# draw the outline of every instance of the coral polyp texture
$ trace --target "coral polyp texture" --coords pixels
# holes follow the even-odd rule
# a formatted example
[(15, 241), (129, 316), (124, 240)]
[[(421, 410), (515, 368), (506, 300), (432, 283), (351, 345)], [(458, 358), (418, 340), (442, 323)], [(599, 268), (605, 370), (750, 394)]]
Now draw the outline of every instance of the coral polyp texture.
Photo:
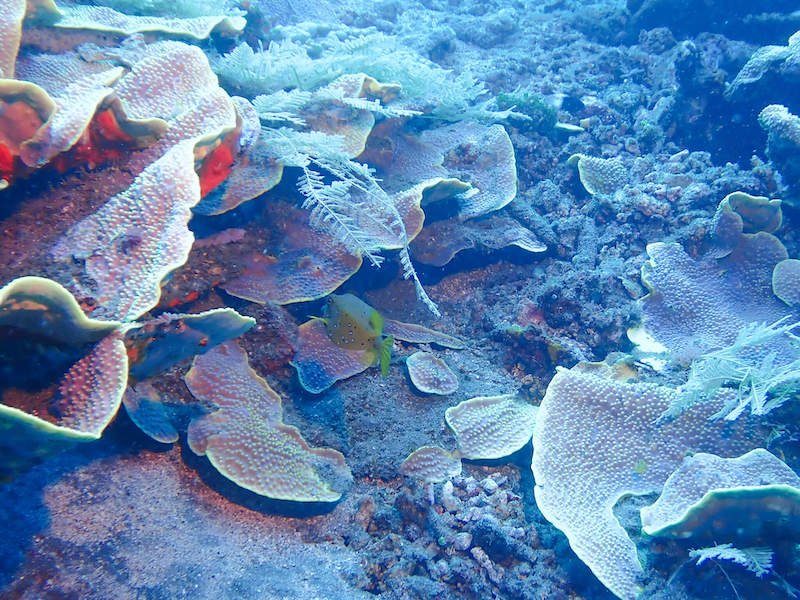
[(279, 183), (283, 175), (283, 164), (271, 156), (261, 134), (261, 122), (257, 111), (250, 101), (244, 98), (234, 96), (230, 98), (236, 107), (237, 117), (241, 121), (238, 148), (231, 152), (232, 163), (228, 177), (220, 182), (219, 186), (204, 197), (194, 209), (196, 214), (215, 215), (232, 210), (241, 204), (264, 194)]
[(461, 474), (462, 470), (461, 458), (458, 452), (450, 452), (442, 448), (434, 446), (426, 446), (416, 450), (405, 459), (400, 467), (400, 472), (407, 476), (426, 484), (441, 483)]
[(712, 454), (700, 453), (687, 457), (665, 482), (662, 493), (654, 504), (641, 508), (642, 530), (651, 536), (678, 538), (691, 538), (693, 543), (735, 543), (739, 546), (766, 545), (778, 545), (786, 541), (796, 541), (800, 535), (800, 478), (782, 461), (767, 451), (759, 448), (739, 457), (723, 458)]
[(713, 258), (702, 260), (693, 259), (677, 244), (656, 243), (648, 246), (649, 261), (643, 268), (643, 279), (653, 290), (643, 301), (646, 328), (679, 357), (697, 355), (708, 349), (728, 345), (745, 323), (756, 321), (773, 322), (788, 314), (788, 307), (775, 296), (772, 289), (772, 271), (777, 263), (786, 258), (785, 252), (777, 240), (762, 237), (750, 244), (748, 249), (721, 259)]
[[(669, 349), (675, 359), (684, 362), (709, 350), (730, 345), (744, 326), (753, 322), (773, 323), (793, 313), (791, 307), (776, 294), (773, 285), (773, 273), (777, 265), (788, 257), (785, 247), (776, 237), (765, 231), (743, 234), (744, 220), (733, 208), (746, 212), (752, 206), (753, 198), (746, 207), (740, 202), (730, 202), (732, 196), (724, 200), (716, 217), (716, 238), (722, 250), (693, 259), (676, 243), (654, 243), (646, 247), (650, 260), (642, 266), (642, 280), (651, 291), (642, 301), (645, 329)], [(773, 228), (775, 216), (762, 221), (761, 226)], [(778, 289), (782, 285), (779, 272)]]
[(188, 432), (188, 441), (191, 449), (197, 454), (206, 456), (221, 473), (246, 489), (274, 499), (302, 502), (335, 502), (350, 482), (350, 473), (340, 452), (332, 449), (310, 447), (297, 429), (282, 422), (282, 407), (280, 398), (248, 364), (246, 355), (235, 343), (229, 342), (196, 359), (186, 377), (186, 383), (194, 396), (215, 406), (216, 410), (191, 422)]
[(411, 381), (415, 388), (423, 393), (445, 395), (454, 393), (458, 387), (458, 378), (441, 358), (426, 352), (418, 351), (406, 358), (406, 364)]
[(3, 187), (9, 186), (20, 170), (21, 158), (26, 142), (34, 137), (55, 110), (55, 104), (46, 92), (34, 84), (9, 79), (0, 81), (0, 104), (3, 108), (3, 113), (0, 119), (0, 150), (3, 156), (3, 162), (0, 166), (0, 179)]
[[(375, 124), (375, 118), (366, 99), (368, 92), (375, 90), (374, 96), (378, 96), (382, 85), (364, 74), (353, 74), (340, 77), (311, 95), (308, 104), (299, 111), (299, 116), (311, 130), (339, 138), (342, 149), (348, 156), (356, 157), (364, 151), (367, 140)], [(364, 99), (362, 104), (358, 99)]]
[(0, 462), (0, 478), (4, 478), (24, 469), (53, 452), (59, 451), (76, 442), (96, 441), (116, 414), (121, 402), (127, 376), (127, 359), (122, 341), (113, 334), (99, 341), (90, 352), (72, 365), (55, 385), (48, 407), (52, 414), (50, 419), (45, 418), (45, 409), (34, 409), (30, 412), (5, 404), (22, 400), (21, 404), (27, 404), (26, 399), (14, 389), (4, 391), (3, 402), (0, 406), (0, 428), (3, 432), (2, 438), (3, 458)]
[(22, 22), (26, 12), (26, 0), (9, 0), (4, 7), (3, 13), (0, 17), (0, 77), (7, 78), (14, 78), (15, 64), (22, 33)]
[(775, 295), (788, 305), (794, 309), (800, 308), (800, 260), (796, 259), (785, 259), (778, 263), (773, 271), (772, 285)]
[(750, 234), (762, 231), (769, 233), (773, 233), (781, 227), (783, 216), (781, 207), (782, 203), (779, 199), (772, 199), (762, 196), (754, 196), (740, 191), (729, 194), (721, 201), (717, 212), (719, 216), (735, 213), (742, 221), (742, 233)]
[[(165, 424), (154, 388), (145, 383), (139, 394), (125, 388), (129, 382), (150, 377), (181, 361), (202, 353), (252, 327), (254, 321), (226, 308), (193, 315), (163, 315), (154, 321), (132, 324), (88, 318), (72, 294), (55, 281), (38, 277), (23, 277), (13, 281), (0, 290), (0, 355), (4, 362), (0, 375), (0, 405), (5, 453), (0, 469), (6, 476), (31, 464), (35, 460), (78, 441), (91, 441), (99, 438), (124, 401), (134, 421), (147, 433), (160, 441), (172, 441), (176, 439), (163, 424), (153, 425), (158, 419)], [(35, 365), (39, 371), (30, 372), (27, 365)]]
[[(5, 476), (52, 452), (74, 442), (98, 439), (119, 408), (127, 377), (128, 362), (124, 344), (117, 331), (119, 324), (86, 318), (72, 294), (52, 280), (35, 277), (25, 277), (13, 281), (0, 290), (0, 354), (3, 358), (0, 413), (3, 453), (0, 469)], [(27, 372), (26, 364), (39, 365), (39, 371), (33, 375)]]
[(511, 455), (530, 441), (536, 419), (537, 407), (530, 405), (514, 394), (497, 396), (473, 398), (465, 401), (456, 406), (448, 408), (445, 414), (445, 420), (456, 436), (456, 442), (461, 456), (468, 459), (483, 460), (496, 459)]
[(612, 194), (623, 187), (630, 177), (622, 162), (617, 158), (607, 159), (579, 154), (574, 154), (568, 160), (568, 164), (576, 166), (581, 183), (587, 192), (592, 195), (603, 194)]
[(724, 392), (713, 402), (695, 406), (670, 423), (656, 425), (657, 420), (675, 398), (675, 389), (642, 383), (623, 383), (598, 374), (584, 372), (580, 365), (569, 370), (561, 369), (551, 381), (537, 414), (533, 434), (533, 472), (536, 483), (534, 491), (538, 507), (547, 519), (566, 534), (572, 548), (605, 586), (620, 598), (635, 598), (640, 591), (643, 572), (635, 546), (613, 512), (614, 505), (623, 497), (658, 492), (686, 454), (692, 452), (712, 452), (725, 456), (738, 456), (757, 444), (744, 423), (734, 425), (709, 421), (708, 417), (725, 401)]
[[(793, 114), (786, 106), (779, 104), (771, 104), (763, 108), (758, 118), (759, 123), (768, 135), (766, 152), (768, 156), (780, 169), (781, 174), (785, 178), (788, 195), (787, 201), (796, 207), (800, 202), (800, 187), (796, 184), (800, 170), (800, 163), (797, 158), (797, 153), (800, 146), (800, 118), (797, 114), (797, 108)], [(800, 50), (800, 36), (799, 34), (796, 48)]]
[(771, 87), (780, 84), (784, 77), (791, 81), (797, 82), (796, 64), (800, 53), (800, 31), (789, 37), (787, 44), (782, 46), (774, 45), (763, 46), (754, 52), (743, 66), (725, 91), (725, 95), (732, 100), (742, 102), (762, 94)]
[(185, 263), (194, 238), (187, 226), (193, 206), (200, 198), (199, 181), (194, 171), (194, 140), (178, 144), (140, 174), (130, 188), (113, 198), (98, 212), (72, 229), (66, 238), (53, 249), (53, 258), (63, 261), (82, 261), (85, 275), (95, 283), (80, 292), (92, 296), (100, 306), (97, 313), (111, 319), (133, 320), (154, 306), (160, 297), (160, 282), (166, 274)]
[(123, 69), (118, 67), (95, 74), (89, 74), (68, 85), (53, 98), (55, 109), (46, 122), (31, 139), (26, 141), (22, 149), (21, 157), (28, 166), (38, 166), (50, 162), (55, 156), (72, 148), (85, 133), (100, 106), (112, 93), (111, 86), (123, 75)]
[(476, 460), (494, 460), (508, 457), (524, 447), (531, 440), (538, 407), (526, 403), (513, 393), (497, 396), (472, 398), (447, 409), (445, 413), (445, 421), (455, 435), (457, 448), (453, 452), (437, 446), (424, 446), (411, 453), (399, 467), (403, 474), (422, 483), (428, 484), (445, 482), (462, 473), (461, 459)]
[[(147, 152), (156, 155), (127, 189), (111, 198), (101, 209), (72, 228), (53, 249), (53, 258), (64, 263), (80, 262), (82, 273), (94, 283), (87, 287), (77, 275), (75, 284), (81, 293), (92, 297), (99, 305), (97, 314), (112, 319), (133, 320), (154, 306), (160, 297), (160, 283), (168, 273), (186, 262), (194, 237), (187, 227), (192, 209), (201, 199), (202, 182), (195, 170), (195, 162), (209, 156), (210, 151), (223, 135), (236, 129), (235, 107), (225, 92), (219, 87), (204, 55), (197, 49), (180, 43), (166, 42), (158, 45), (119, 83), (119, 93), (127, 114), (137, 117), (164, 118), (170, 124), (161, 140)], [(171, 67), (174, 61), (180, 61), (177, 75)]]

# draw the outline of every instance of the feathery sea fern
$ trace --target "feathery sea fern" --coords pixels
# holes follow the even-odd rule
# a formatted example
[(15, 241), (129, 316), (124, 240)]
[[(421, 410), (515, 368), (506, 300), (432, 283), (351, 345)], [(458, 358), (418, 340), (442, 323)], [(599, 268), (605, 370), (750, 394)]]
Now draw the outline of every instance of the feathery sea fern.
[(425, 291), (412, 264), (408, 248), (410, 242), (401, 216), (392, 197), (382, 189), (372, 170), (368, 166), (348, 158), (343, 149), (342, 138), (320, 132), (303, 132), (287, 127), (275, 129), (266, 128), (261, 131), (271, 154), (286, 166), (299, 168), (298, 188), (304, 198), (302, 206), (309, 211), (312, 226), (325, 230), (338, 239), (352, 252), (361, 254), (377, 267), (382, 263), (381, 250), (392, 248), (398, 249), (404, 277), (413, 281), (418, 296), (435, 315), (439, 316), (438, 308)]
[[(422, 287), (410, 256), (408, 235), (393, 198), (383, 190), (372, 169), (354, 160), (345, 152), (342, 137), (310, 130), (304, 116), (318, 103), (333, 102), (359, 110), (366, 110), (382, 118), (413, 117), (424, 111), (427, 116), (450, 120), (469, 118), (492, 121), (506, 118), (512, 111), (494, 111), (490, 100), (480, 100), (486, 93), (486, 88), (469, 74), (453, 74), (403, 47), (395, 39), (372, 30), (356, 30), (344, 27), (319, 33), (320, 29), (307, 25), (275, 28), (269, 45), (255, 50), (244, 43), (215, 61), (215, 69), (223, 81), (250, 96), (264, 126), (263, 141), (273, 158), (285, 166), (299, 168), (298, 188), (304, 198), (303, 207), (310, 211), (310, 224), (328, 231), (354, 252), (359, 253), (375, 265), (381, 265), (381, 250), (398, 249), (404, 277), (413, 281), (418, 297), (438, 316), (438, 309)], [(328, 85), (343, 74), (364, 73), (380, 81), (400, 84), (401, 97), (388, 106), (377, 99), (347, 96), (343, 88)]]
[(263, 94), (255, 97), (252, 102), (262, 122), (277, 125), (292, 125), (305, 128), (306, 122), (297, 114), (312, 100), (312, 93), (295, 89), (290, 92), (282, 90), (269, 94)]
[[(284, 90), (310, 91), (319, 89), (344, 74), (363, 72), (380, 81), (398, 83), (402, 87), (401, 98), (392, 111), (423, 111), (427, 116), (447, 120), (474, 119), (484, 121), (500, 121), (515, 113), (511, 109), (499, 110), (483, 84), (466, 72), (454, 74), (406, 48), (396, 39), (370, 29), (360, 30), (341, 27), (321, 36), (307, 25), (279, 27), (272, 30), (277, 39), (255, 49), (243, 42), (228, 54), (214, 60), (213, 67), (223, 82), (245, 95), (270, 94)], [(380, 110), (376, 105), (369, 110)]]
[(662, 418), (667, 419), (675, 417), (699, 402), (712, 397), (723, 387), (733, 388), (736, 394), (713, 418), (735, 419), (749, 406), (752, 414), (764, 415), (787, 401), (800, 387), (800, 339), (793, 332), (800, 327), (800, 322), (794, 322), (787, 316), (771, 324), (761, 323), (750, 323), (743, 328), (730, 346), (707, 353), (695, 359), (692, 363), (689, 379), (679, 390), (678, 397)]
[(744, 567), (759, 577), (763, 577), (772, 571), (773, 551), (765, 547), (756, 547), (740, 549), (734, 547), (730, 544), (723, 544), (712, 547), (691, 550), (689, 554), (691, 558), (696, 559), (696, 564), (700, 565), (707, 560), (724, 560), (733, 562)]

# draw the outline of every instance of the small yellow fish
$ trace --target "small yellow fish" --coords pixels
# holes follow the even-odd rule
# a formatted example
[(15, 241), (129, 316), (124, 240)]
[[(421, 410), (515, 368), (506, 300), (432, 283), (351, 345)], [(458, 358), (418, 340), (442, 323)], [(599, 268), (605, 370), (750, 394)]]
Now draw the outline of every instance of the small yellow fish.
[(351, 294), (331, 294), (327, 299), (324, 311), (325, 316), (322, 320), (325, 324), (327, 333), (332, 342), (339, 347), (350, 350), (361, 350), (366, 352), (371, 364), (380, 364), (381, 372), (385, 377), (388, 371), (393, 340), (391, 336), (383, 337), (383, 319), (380, 313), (357, 297)]

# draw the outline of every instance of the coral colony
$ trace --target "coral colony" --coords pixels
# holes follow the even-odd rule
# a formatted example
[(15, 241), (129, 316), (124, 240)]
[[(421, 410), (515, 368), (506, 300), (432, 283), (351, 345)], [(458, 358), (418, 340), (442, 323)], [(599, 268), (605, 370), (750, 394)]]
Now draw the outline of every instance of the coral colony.
[(791, 2), (767, 15), (710, 1), (708, 33), (666, 0), (615, 2), (433, 2), (327, 3), (0, 0), (0, 37), (0, 508), (8, 545), (0, 554), (0, 598), (363, 598), (772, 597), (797, 595), (800, 554), (800, 427), (800, 236), (800, 32), (784, 35)]

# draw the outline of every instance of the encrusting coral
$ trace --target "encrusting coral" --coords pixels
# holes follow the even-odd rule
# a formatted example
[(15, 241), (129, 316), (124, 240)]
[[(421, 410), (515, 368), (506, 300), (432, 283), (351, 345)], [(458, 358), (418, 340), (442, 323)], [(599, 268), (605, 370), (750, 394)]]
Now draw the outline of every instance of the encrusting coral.
[[(188, 226), (193, 211), (210, 215), (227, 212), (270, 189), (279, 181), (285, 164), (302, 170), (300, 190), (305, 195), (311, 223), (320, 228), (338, 219), (345, 229), (333, 229), (338, 241), (306, 227), (294, 243), (286, 241), (276, 254), (287, 266), (273, 277), (285, 303), (325, 297), (360, 266), (362, 255), (379, 264), (375, 250), (400, 249), (404, 275), (413, 279), (421, 298), (427, 298), (411, 265), (407, 244), (423, 228), (423, 201), (434, 196), (475, 195), (477, 189), (457, 179), (414, 177), (409, 187), (390, 195), (379, 187), (369, 168), (351, 160), (364, 149), (377, 118), (413, 117), (419, 111), (386, 106), (401, 92), (397, 84), (382, 84), (363, 73), (343, 74), (295, 97), (232, 98), (220, 87), (202, 51), (181, 41), (145, 41), (142, 32), (162, 37), (205, 38), (213, 31), (228, 35), (242, 29), (241, 17), (166, 19), (159, 17), (130, 17), (104, 7), (74, 6), (60, 7), (47, 3), (29, 6), (28, 26), (132, 36), (117, 47), (85, 44), (78, 53), (26, 53), (20, 70), (33, 81), (9, 80), (4, 84), (23, 112), (33, 117), (26, 132), (8, 121), (2, 143), (10, 158), (0, 165), (5, 186), (31, 175), (33, 169), (53, 165), (61, 172), (83, 163), (94, 169), (106, 160), (123, 158), (135, 179), (71, 228), (54, 244), (50, 256), (65, 281), (95, 318), (108, 323), (128, 361), (120, 372), (120, 388), (106, 424), (122, 400), (131, 418), (156, 440), (173, 443), (179, 433), (160, 392), (147, 381), (171, 366), (244, 332), (254, 323), (225, 308), (196, 315), (170, 314), (138, 320), (158, 305), (164, 279), (185, 262), (195, 239)], [(229, 284), (230, 290), (264, 301), (275, 296), (251, 290), (264, 287), (263, 259), (254, 258), (250, 271)], [(459, 340), (422, 327), (392, 321), (398, 338), (462, 347)], [(3, 51), (7, 64), (15, 61), (24, 12), (8, 16)], [(304, 257), (311, 250), (340, 248), (334, 260), (342, 263), (346, 272), (335, 276), (326, 263), (310, 264)], [(506, 136), (507, 160), (501, 161), (513, 184), (500, 202), (505, 205), (514, 195), (513, 152)], [(358, 371), (375, 362), (378, 356), (367, 347), (358, 358)], [(378, 330), (374, 340), (389, 348), (393, 337)], [(319, 172), (330, 173), (342, 183), (329, 185)], [(382, 368), (388, 368), (388, 351), (380, 351)], [(340, 372), (324, 385), (310, 387), (320, 391), (342, 376)], [(303, 365), (302, 342), (294, 362)], [(131, 385), (123, 399), (120, 395), (129, 376)], [(308, 264), (305, 283), (302, 276), (301, 263)], [(317, 275), (322, 271), (330, 281), (324, 284)], [(253, 179), (254, 168), (267, 170)]]
[[(388, 132), (385, 136), (379, 131), (369, 142), (378, 147), (391, 147), (390, 162), (377, 163), (385, 171), (386, 185), (391, 189), (403, 189), (421, 180), (437, 177), (453, 177), (471, 185), (472, 189), (459, 195), (459, 216), (463, 219), (478, 217), (501, 209), (514, 199), (517, 191), (517, 183), (514, 151), (509, 136), (501, 125), (488, 126), (477, 123), (463, 121), (451, 125), (427, 130), (414, 137), (402, 132)], [(375, 148), (372, 153), (380, 153)]]
[(412, 252), (415, 259), (424, 264), (440, 267), (449, 263), (462, 251), (480, 247), (497, 250), (511, 246), (515, 246), (527, 252), (535, 253), (547, 251), (547, 247), (534, 233), (509, 216), (501, 214), (492, 214), (482, 218), (465, 221), (458, 216), (443, 220), (433, 222), (426, 226), (412, 242)]
[[(252, 326), (253, 322), (228, 309), (202, 315), (163, 317), (161, 323), (172, 322), (172, 330), (158, 332), (158, 326), (133, 322), (159, 302), (161, 280), (168, 272), (183, 263), (194, 238), (185, 226), (204, 186), (203, 165), (213, 155), (220, 137), (236, 128), (235, 110), (228, 97), (217, 85), (202, 51), (184, 44), (169, 42), (153, 45), (133, 63), (92, 72), (70, 62), (79, 72), (72, 82), (56, 74), (64, 63), (45, 59), (25, 66), (51, 93), (33, 83), (6, 79), (0, 87), (22, 112), (6, 111), (1, 146), (12, 158), (2, 167), (6, 183), (50, 163), (61, 169), (83, 159), (93, 166), (94, 147), (102, 137), (117, 148), (110, 154), (117, 157), (121, 149), (148, 146), (130, 166), (141, 170), (133, 184), (80, 224), (53, 249), (52, 257), (70, 262), (79, 257), (91, 282), (81, 275), (70, 283), (95, 310), (88, 320), (75, 297), (53, 280), (29, 277), (16, 279), (3, 289), (6, 319), (3, 331), (29, 345), (39, 336), (52, 342), (38, 348), (48, 374), (36, 387), (57, 386), (45, 394), (53, 398), (48, 412), (26, 406), (24, 410), (7, 405), (8, 401), (24, 404), (21, 392), (35, 383), (6, 377), (3, 386), (8, 440), (33, 434), (27, 458), (43, 456), (54, 444), (41, 436), (71, 440), (97, 439), (118, 410), (130, 370), (135, 378), (144, 378), (165, 369), (173, 361), (202, 352)], [(21, 449), (9, 449), (5, 461), (15, 471), (25, 462), (11, 458)], [(32, 115), (27, 128), (15, 126), (14, 116)], [(16, 349), (7, 351), (10, 360), (22, 360)], [(170, 185), (172, 206), (162, 201)], [(166, 214), (161, 222), (153, 216), (163, 207)], [(190, 326), (176, 332), (173, 326), (186, 321)], [(176, 60), (183, 65), (178, 72), (168, 66)], [(6, 56), (15, 56), (14, 48), (4, 47)], [(188, 92), (202, 90), (206, 91), (190, 99)], [(91, 340), (80, 332), (98, 332)], [(138, 140), (124, 132), (138, 132)], [(199, 160), (201, 176), (194, 171)]]
[[(800, 191), (796, 182), (800, 173), (800, 163), (797, 158), (798, 149), (800, 145), (800, 117), (793, 113), (785, 106), (778, 104), (770, 104), (761, 111), (758, 119), (759, 123), (768, 134), (767, 154), (772, 161), (779, 167), (789, 193), (787, 201), (794, 206), (800, 205)], [(800, 49), (800, 35), (797, 35), (798, 41), (795, 47)]]
[(741, 102), (759, 94), (765, 90), (777, 86), (783, 77), (796, 78), (796, 68), (791, 67), (796, 64), (798, 55), (800, 55), (800, 31), (789, 37), (788, 42), (785, 46), (770, 45), (762, 47), (755, 51), (743, 66), (725, 91), (725, 96), (732, 100)]

